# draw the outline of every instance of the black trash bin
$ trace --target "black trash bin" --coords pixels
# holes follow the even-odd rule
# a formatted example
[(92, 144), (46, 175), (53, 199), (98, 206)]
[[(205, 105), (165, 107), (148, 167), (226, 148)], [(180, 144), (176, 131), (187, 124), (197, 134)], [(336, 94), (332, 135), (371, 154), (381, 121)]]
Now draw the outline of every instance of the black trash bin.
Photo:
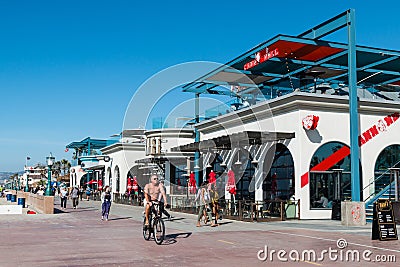
[(18, 205), (22, 205), (22, 208), (25, 208), (25, 198), (18, 198)]
[(11, 195), (11, 202), (16, 202), (17, 200), (17, 195)]
[(341, 201), (339, 200), (333, 200), (332, 203), (332, 212), (331, 219), (334, 220), (341, 220)]

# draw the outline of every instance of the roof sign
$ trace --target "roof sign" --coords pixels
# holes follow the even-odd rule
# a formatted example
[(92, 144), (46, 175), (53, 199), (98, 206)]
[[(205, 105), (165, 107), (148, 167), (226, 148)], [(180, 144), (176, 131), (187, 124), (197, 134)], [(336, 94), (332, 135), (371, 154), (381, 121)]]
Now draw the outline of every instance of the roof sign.
[(249, 62), (244, 65), (244, 70), (247, 70), (254, 67), (255, 66), (270, 59), (270, 58), (275, 57), (279, 55), (279, 51), (278, 48), (272, 49), (274, 50), (269, 51), (268, 46), (267, 48), (257, 52), (256, 54), (255, 52), (255, 59)]

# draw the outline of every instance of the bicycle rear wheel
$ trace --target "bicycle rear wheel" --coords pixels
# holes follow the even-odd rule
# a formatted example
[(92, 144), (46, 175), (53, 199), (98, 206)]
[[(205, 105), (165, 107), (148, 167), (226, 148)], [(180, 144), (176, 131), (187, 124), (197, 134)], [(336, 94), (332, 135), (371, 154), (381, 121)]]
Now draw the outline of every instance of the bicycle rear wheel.
[(149, 224), (147, 227), (145, 224), (145, 219), (144, 217), (143, 226), (143, 236), (145, 240), (149, 240), (151, 236), (152, 231), (151, 226), (151, 218), (149, 218)]
[(165, 237), (165, 226), (163, 220), (160, 218), (156, 218), (154, 221), (153, 225), (153, 229), (155, 242), (159, 245), (162, 243)]

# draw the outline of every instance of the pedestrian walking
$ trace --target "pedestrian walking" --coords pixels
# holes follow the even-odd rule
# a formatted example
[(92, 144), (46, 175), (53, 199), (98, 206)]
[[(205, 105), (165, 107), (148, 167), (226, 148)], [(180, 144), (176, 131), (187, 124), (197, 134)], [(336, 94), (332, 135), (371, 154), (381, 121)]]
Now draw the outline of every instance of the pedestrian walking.
[(108, 186), (107, 185), (104, 189), (104, 190), (101, 195), (102, 209), (102, 218), (100, 219), (108, 221), (109, 214), (112, 200), (112, 195), (110, 191), (110, 187)]
[(82, 186), (80, 186), (79, 191), (79, 196), (81, 202), (83, 197), (84, 191), (84, 190)]
[(201, 226), (200, 222), (204, 212), (205, 210), (207, 214), (209, 219), (211, 220), (211, 227), (217, 226), (212, 222), (212, 217), (211, 210), (209, 206), (210, 198), (206, 182), (203, 182), (198, 192), (198, 197), (196, 197), (196, 199), (198, 198), (200, 203), (199, 204), (199, 211), (198, 215), (197, 224), (196, 226), (199, 227)]
[(73, 208), (74, 209), (76, 209), (79, 203), (79, 190), (77, 186), (74, 186), (71, 191), (71, 194), (70, 195), (72, 200)]
[(88, 185), (86, 189), (86, 193), (87, 201), (89, 201), (90, 196), (92, 192), (92, 190), (89, 185)]
[(59, 197), (60, 195), (61, 203), (61, 209), (66, 209), (67, 198), (68, 196), (68, 191), (66, 187), (62, 187), (60, 190)]

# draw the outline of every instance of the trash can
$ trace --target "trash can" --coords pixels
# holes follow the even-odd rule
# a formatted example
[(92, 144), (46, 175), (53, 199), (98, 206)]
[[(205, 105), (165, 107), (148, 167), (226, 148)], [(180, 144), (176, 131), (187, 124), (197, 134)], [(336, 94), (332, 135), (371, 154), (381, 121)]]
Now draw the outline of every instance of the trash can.
[(17, 195), (11, 195), (11, 202), (16, 202), (17, 200)]
[(12, 194), (10, 193), (6, 195), (6, 197), (7, 201), (11, 201), (11, 198)]
[(25, 198), (18, 198), (18, 205), (22, 205), (22, 208), (25, 208)]

